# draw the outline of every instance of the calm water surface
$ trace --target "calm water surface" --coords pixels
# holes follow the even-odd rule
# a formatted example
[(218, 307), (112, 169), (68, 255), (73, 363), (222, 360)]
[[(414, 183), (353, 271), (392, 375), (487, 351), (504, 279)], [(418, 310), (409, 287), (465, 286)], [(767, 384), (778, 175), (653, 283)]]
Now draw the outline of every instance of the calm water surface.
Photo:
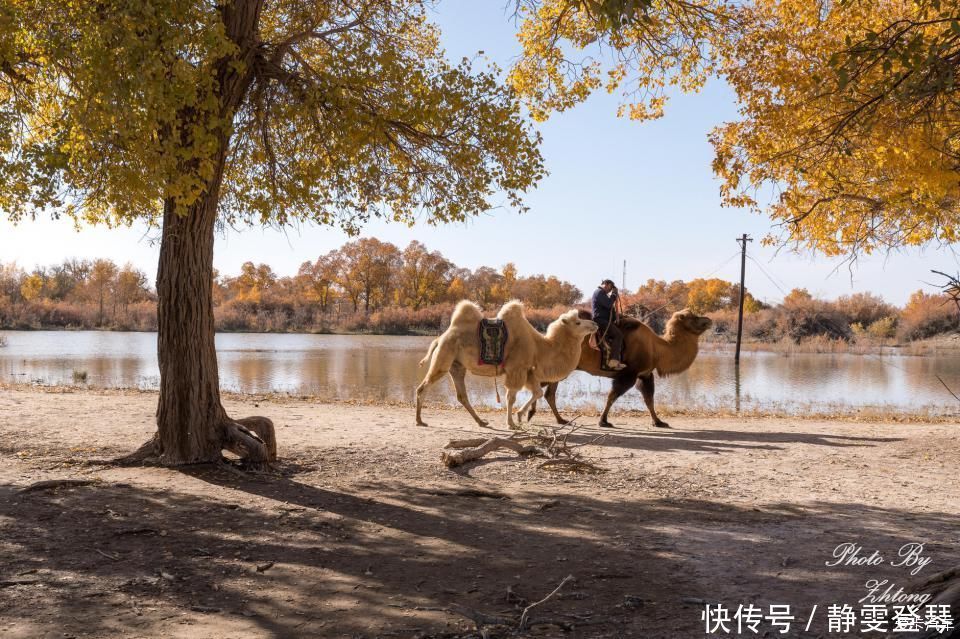
[[(416, 366), (429, 344), (430, 337), (351, 336), (276, 334), (221, 334), (216, 337), (222, 387), (250, 394), (277, 391), (314, 395), (321, 399), (410, 400), (423, 372)], [(746, 353), (742, 355), (739, 379), (739, 403), (742, 409), (829, 410), (874, 407), (956, 413), (960, 408), (935, 378), (937, 374), (955, 389), (960, 388), (960, 355), (921, 357), (884, 355)], [(156, 334), (147, 333), (39, 331), (33, 332), (0, 331), (8, 345), (0, 348), (0, 376), (1, 380), (53, 384), (73, 384), (73, 371), (85, 371), (90, 386), (155, 388), (159, 382), (156, 358)], [(657, 381), (657, 402), (665, 407), (734, 409), (737, 405), (737, 379), (730, 352), (703, 352), (687, 373)], [(560, 386), (561, 406), (571, 411), (581, 407), (602, 407), (610, 382), (577, 372)], [(496, 406), (492, 379), (468, 378), (473, 402), (482, 406)], [(443, 380), (430, 389), (428, 399), (453, 403), (456, 399), (450, 384)], [(626, 407), (643, 408), (641, 394), (632, 390), (617, 403)]]

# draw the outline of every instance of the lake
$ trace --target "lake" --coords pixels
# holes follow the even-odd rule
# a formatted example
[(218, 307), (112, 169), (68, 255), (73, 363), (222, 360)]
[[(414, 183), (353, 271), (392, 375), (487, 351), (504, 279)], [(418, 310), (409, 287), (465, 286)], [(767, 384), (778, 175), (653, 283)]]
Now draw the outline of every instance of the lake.
[[(914, 356), (891, 355), (743, 353), (738, 380), (730, 351), (705, 351), (685, 374), (657, 380), (657, 405), (689, 409), (734, 410), (738, 404), (744, 410), (852, 412), (865, 407), (956, 414), (960, 407), (936, 379), (937, 374), (956, 390), (960, 389), (960, 355)], [(276, 334), (233, 334), (217, 334), (221, 384), (225, 389), (246, 393), (286, 392), (340, 400), (411, 401), (423, 371), (417, 365), (428, 347), (431, 337)], [(80, 331), (0, 331), (7, 344), (0, 348), (0, 380), (54, 385), (73, 384), (74, 371), (87, 372), (87, 386), (157, 388), (158, 382), (155, 333)], [(576, 372), (560, 386), (560, 407), (567, 411), (602, 407), (610, 382)], [(472, 399), (477, 406), (496, 406), (492, 379), (468, 378)], [(441, 381), (429, 390), (427, 400), (456, 403), (450, 382)], [(644, 408), (640, 393), (632, 390), (617, 403), (621, 408)]]

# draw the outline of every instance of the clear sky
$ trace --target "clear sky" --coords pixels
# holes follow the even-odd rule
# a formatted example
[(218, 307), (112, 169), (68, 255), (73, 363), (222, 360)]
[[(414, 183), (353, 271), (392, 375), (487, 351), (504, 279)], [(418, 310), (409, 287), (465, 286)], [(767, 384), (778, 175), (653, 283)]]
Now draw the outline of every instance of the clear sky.
[[(712, 151), (706, 135), (717, 124), (737, 115), (731, 91), (717, 80), (698, 95), (674, 97), (663, 120), (640, 124), (616, 118), (617, 97), (598, 93), (586, 103), (541, 125), (544, 158), (550, 174), (526, 200), (532, 210), (523, 215), (501, 208), (462, 224), (439, 227), (370, 223), (362, 233), (403, 246), (415, 238), (464, 267), (496, 266), (514, 262), (522, 274), (546, 273), (574, 282), (586, 293), (608, 276), (620, 282), (624, 259), (627, 263), (626, 284), (630, 289), (649, 278), (671, 280), (713, 276), (735, 281), (739, 276), (736, 237), (745, 232), (759, 239), (772, 229), (768, 218), (719, 206), (719, 187), (710, 170)], [(896, 304), (903, 304), (912, 292), (933, 279), (930, 268), (957, 272), (960, 262), (951, 250), (931, 248), (860, 259), (852, 271), (838, 261), (763, 247), (755, 240), (748, 248), (753, 260), (747, 263), (747, 288), (763, 300), (779, 302), (785, 290), (800, 286), (826, 298), (869, 290)], [(129, 261), (154, 277), (158, 253), (157, 234), (142, 228), (122, 229), (86, 228), (76, 233), (70, 221), (39, 220), (15, 226), (0, 218), (0, 262), (15, 261), (24, 268), (55, 263), (67, 257), (107, 257), (121, 263)], [(341, 245), (350, 238), (334, 228), (307, 226), (285, 230), (246, 228), (217, 239), (215, 266), (223, 273), (236, 273), (244, 261), (267, 262), (281, 275), (293, 274), (300, 264)], [(481, 52), (505, 70), (518, 53), (514, 25), (501, 2), (442, 0), (435, 11), (449, 56), (454, 60)]]

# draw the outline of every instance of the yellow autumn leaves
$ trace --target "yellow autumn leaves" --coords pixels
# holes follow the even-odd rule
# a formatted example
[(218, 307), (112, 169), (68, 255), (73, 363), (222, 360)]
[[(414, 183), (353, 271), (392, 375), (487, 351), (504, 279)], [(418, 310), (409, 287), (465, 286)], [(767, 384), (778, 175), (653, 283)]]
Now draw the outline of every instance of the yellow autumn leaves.
[(956, 241), (959, 227), (960, 116), (952, 96), (954, 73), (960, 70), (960, 9), (956, 2), (895, 0), (872, 2), (816, 2), (812, 0), (755, 0), (737, 5), (706, 0), (653, 0), (622, 26), (612, 26), (580, 0), (526, 1), (519, 36), (524, 54), (509, 78), (539, 120), (575, 104), (600, 87), (623, 93), (622, 114), (638, 120), (660, 117), (671, 88), (697, 91), (712, 73), (724, 78), (736, 92), (741, 118), (717, 127), (710, 137), (717, 153), (714, 163), (724, 204), (767, 212), (781, 229), (766, 239), (812, 248), (830, 255), (855, 255), (889, 247)]
[[(535, 119), (572, 107), (599, 89), (623, 94), (621, 114), (640, 121), (661, 116), (671, 91), (697, 91), (712, 74), (722, 76), (736, 92), (741, 116), (711, 134), (724, 204), (766, 211), (782, 230), (767, 240), (791, 242), (835, 255), (957, 239), (960, 118), (952, 96), (960, 52), (960, 7), (941, 0), (889, 0), (827, 3), (810, 0), (758, 0), (735, 4), (712, 0), (521, 0), (519, 38), (523, 51), (503, 87), (497, 70), (447, 62), (421, 0), (367, 0), (360, 5), (292, 0), (263, 3), (255, 39), (231, 42), (215, 5), (185, 0), (86, 1), (82, 0), (0, 0), (0, 208), (15, 219), (48, 210), (113, 224), (156, 214), (164, 200), (182, 211), (221, 181), (221, 210), (225, 222), (284, 223), (299, 217), (354, 230), (375, 214), (410, 223), (425, 209), (428, 223), (457, 220), (505, 201), (515, 206), (544, 173), (536, 134), (521, 117), (517, 96), (523, 97)], [(242, 85), (235, 104), (223, 97), (228, 75)], [(218, 156), (226, 144), (230, 155), (224, 170)]]
[[(498, 81), (496, 71), (447, 62), (421, 0), (366, 0), (361, 3), (245, 0), (225, 4), (179, 0), (0, 0), (0, 209), (15, 220), (48, 211), (108, 224), (155, 217), (163, 206), (185, 214), (205, 194), (216, 193), (222, 221), (279, 224), (303, 218), (354, 230), (375, 214), (410, 223), (420, 214), (429, 222), (455, 221), (502, 204), (522, 206), (521, 197), (544, 174), (536, 134), (522, 117), (516, 94)], [(226, 26), (227, 14), (242, 9), (258, 20), (232, 36)]]

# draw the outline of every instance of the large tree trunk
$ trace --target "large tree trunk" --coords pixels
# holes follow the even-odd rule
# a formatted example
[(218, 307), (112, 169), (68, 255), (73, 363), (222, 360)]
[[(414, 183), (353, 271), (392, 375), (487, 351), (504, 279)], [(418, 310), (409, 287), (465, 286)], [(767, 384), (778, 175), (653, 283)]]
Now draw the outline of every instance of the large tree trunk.
[(157, 286), (158, 300), (158, 358), (160, 369), (160, 394), (157, 412), (158, 433), (155, 439), (155, 452), (164, 464), (173, 465), (219, 461), (223, 449), (234, 452), (253, 464), (264, 464), (276, 458), (276, 446), (272, 423), (266, 418), (254, 417), (241, 420), (231, 420), (221, 404), (215, 345), (213, 306), (213, 264), (214, 232), (224, 160), (221, 156), (216, 175), (204, 196), (193, 205), (186, 215), (177, 215), (173, 201), (165, 203)]
[[(178, 214), (175, 202), (170, 199), (164, 202), (163, 227), (157, 281), (158, 307), (158, 357), (160, 372), (160, 392), (157, 414), (158, 431), (155, 437), (130, 458), (157, 455), (162, 464), (173, 465), (220, 461), (222, 450), (231, 450), (253, 465), (266, 463), (276, 458), (276, 446), (272, 422), (259, 416), (235, 421), (228, 416), (220, 401), (213, 312), (213, 247), (221, 185), (230, 143), (230, 134), (225, 130), (220, 133), (220, 142), (215, 161), (215, 172), (203, 194), (192, 206)], [(220, 8), (227, 34), (239, 47), (248, 64), (253, 51), (249, 46), (256, 32), (262, 0), (237, 0)], [(237, 71), (232, 59), (225, 59), (218, 66), (218, 84), (220, 88), (221, 118), (229, 123), (250, 86), (250, 76)], [(188, 123), (193, 115), (187, 110), (182, 116)]]
[(165, 205), (157, 284), (158, 302), (158, 357), (160, 369), (160, 398), (157, 412), (158, 450), (164, 462), (174, 464), (220, 460), (223, 440), (223, 431), (228, 419), (220, 401), (218, 373), (214, 337), (212, 285), (212, 266), (217, 192), (210, 192), (184, 216), (176, 215), (172, 201)]

